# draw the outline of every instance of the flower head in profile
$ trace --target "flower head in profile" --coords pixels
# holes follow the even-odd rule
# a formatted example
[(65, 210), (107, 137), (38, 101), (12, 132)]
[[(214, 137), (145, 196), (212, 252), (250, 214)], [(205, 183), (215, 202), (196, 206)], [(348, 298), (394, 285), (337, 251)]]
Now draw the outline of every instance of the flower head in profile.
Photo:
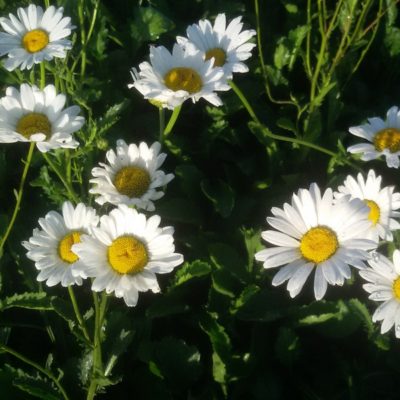
[(22, 70), (27, 69), (31, 69), (34, 64), (37, 64), (45, 60), (50, 60), (56, 57), (61, 58), (65, 58), (67, 50), (71, 49), (71, 41), (66, 39), (71, 33), (72, 26), (70, 17), (63, 17), (63, 8), (51, 6), (43, 12), (42, 7), (30, 4), (27, 8), (18, 8), (17, 13), (17, 17), (10, 13), (8, 18), (0, 18), (0, 24), (5, 32), (0, 32), (0, 56), (7, 54), (8, 58), (4, 62), (4, 66), (7, 70), (11, 71), (19, 67)]
[(372, 257), (368, 261), (370, 267), (359, 272), (364, 279), (370, 283), (363, 284), (363, 288), (370, 294), (369, 299), (379, 302), (382, 302), (373, 314), (372, 318), (373, 322), (382, 321), (381, 330), (382, 334), (387, 332), (395, 325), (395, 336), (400, 339), (400, 250), (395, 250), (393, 254), (393, 262), (384, 256), (375, 252)]
[(127, 306), (135, 306), (138, 299), (138, 293), (150, 290), (154, 292), (160, 291), (156, 276), (157, 273), (161, 274), (168, 273), (183, 262), (183, 256), (175, 252), (173, 235), (174, 231), (172, 227), (159, 228), (160, 218), (156, 214), (147, 219), (144, 215), (124, 205), (120, 206), (100, 218), (100, 228), (94, 228), (91, 236), (87, 235), (83, 236), (81, 242), (73, 246), (73, 251), (79, 256), (82, 261), (81, 267), (73, 272), (84, 278), (93, 276), (92, 290), (110, 293), (114, 292), (116, 297), (123, 298)]
[(95, 185), (90, 189), (90, 193), (97, 194), (96, 202), (102, 205), (107, 202), (115, 205), (122, 204), (133, 206), (150, 211), (154, 211), (155, 209), (153, 201), (159, 199), (164, 195), (163, 191), (157, 189), (163, 187), (173, 179), (174, 174), (166, 174), (159, 169), (166, 157), (166, 153), (160, 153), (161, 145), (157, 142), (153, 143), (149, 148), (146, 143), (142, 142), (138, 146), (134, 144), (127, 145), (124, 140), (117, 140), (116, 153), (112, 149), (107, 152), (106, 157), (109, 164), (100, 163), (100, 167), (96, 167), (92, 169), (92, 175), (95, 177), (89, 181)]
[(74, 208), (71, 203), (67, 201), (62, 205), (62, 215), (55, 211), (51, 211), (43, 218), (39, 218), (39, 224), (42, 229), (34, 229), (32, 237), (27, 241), (23, 242), (23, 246), (28, 250), (27, 257), (34, 261), (36, 268), (40, 271), (37, 280), (40, 281), (46, 281), (47, 286), (53, 286), (59, 283), (64, 287), (76, 284), (81, 285), (82, 279), (78, 276), (73, 275), (73, 269), (79, 266), (81, 261), (77, 254), (71, 249), (73, 245), (80, 242), (82, 235), (89, 233), (91, 229), (97, 225), (99, 220), (95, 210), (80, 203)]
[(177, 37), (178, 43), (184, 46), (192, 45), (203, 52), (206, 60), (213, 60), (213, 66), (223, 68), (227, 79), (231, 79), (233, 71), (243, 73), (248, 72), (248, 67), (242, 62), (251, 57), (251, 51), (256, 45), (248, 42), (257, 32), (253, 30), (242, 30), (243, 24), (241, 21), (241, 16), (234, 18), (227, 26), (225, 14), (222, 13), (217, 15), (213, 26), (209, 20), (200, 20), (198, 24), (190, 25), (187, 29), (187, 38), (183, 37)]
[(215, 106), (219, 106), (223, 104), (215, 91), (225, 90), (229, 90), (229, 86), (224, 78), (224, 72), (222, 68), (213, 68), (213, 63), (211, 60), (205, 61), (202, 52), (192, 47), (188, 46), (184, 48), (176, 43), (173, 48), (172, 55), (164, 46), (150, 47), (150, 63), (144, 62), (139, 65), (140, 71), (132, 70), (132, 76), (135, 82), (128, 87), (133, 87), (143, 94), (145, 98), (157, 102), (166, 108), (173, 109), (182, 104), (185, 100), (190, 99), (195, 102), (202, 98), (208, 101)]
[(36, 142), (38, 149), (42, 152), (46, 152), (52, 149), (63, 148), (75, 148), (80, 144), (73, 138), (72, 133), (80, 129), (84, 123), (84, 118), (78, 115), (80, 111), (79, 106), (71, 106), (64, 109), (67, 97), (63, 94), (57, 94), (54, 85), (48, 85), (42, 91), (35, 86), (31, 86), (27, 84), (22, 84), (19, 90), (13, 87), (6, 88), (6, 96), (0, 99), (0, 143), (27, 142)]
[(393, 241), (393, 236), (392, 231), (400, 228), (400, 224), (392, 217), (400, 217), (400, 212), (394, 210), (400, 209), (400, 193), (394, 192), (394, 186), (381, 187), (382, 176), (376, 176), (374, 170), (369, 170), (366, 181), (360, 172), (357, 176), (357, 180), (349, 175), (345, 180), (343, 185), (338, 187), (338, 192), (335, 193), (335, 197), (339, 199), (345, 196), (349, 195), (353, 198), (357, 198), (362, 200), (369, 206), (369, 213), (368, 217), (372, 224), (367, 232), (365, 237), (378, 242), (380, 238), (386, 240)]
[(333, 202), (333, 193), (331, 189), (327, 189), (322, 197), (318, 187), (314, 182), (309, 190), (301, 189), (292, 198), (292, 204), (285, 203), (282, 209), (273, 207), (271, 211), (274, 216), (267, 218), (268, 223), (277, 230), (269, 230), (262, 232), (263, 239), (276, 246), (259, 251), (255, 256), (258, 261), (262, 261), (265, 269), (283, 266), (273, 279), (272, 284), (276, 286), (288, 281), (287, 289), (292, 297), (296, 296), (301, 290), (310, 273), (315, 269), (314, 282), (314, 291), (315, 297), (318, 301), (325, 295), (328, 283), (332, 285), (343, 285), (345, 279), (351, 276), (349, 265), (359, 268), (365, 268), (364, 262), (369, 256), (367, 251), (376, 248), (377, 244), (373, 241), (362, 238), (371, 225), (367, 217), (369, 209), (365, 203), (357, 199), (351, 200), (347, 197), (336, 203)]
[(362, 125), (349, 128), (350, 133), (367, 140), (368, 142), (361, 143), (350, 146), (347, 150), (351, 153), (362, 153), (361, 160), (368, 161), (376, 159), (383, 155), (386, 159), (387, 166), (391, 168), (399, 168), (400, 144), (400, 110), (395, 106), (388, 109), (386, 120), (376, 117), (368, 118), (368, 123)]

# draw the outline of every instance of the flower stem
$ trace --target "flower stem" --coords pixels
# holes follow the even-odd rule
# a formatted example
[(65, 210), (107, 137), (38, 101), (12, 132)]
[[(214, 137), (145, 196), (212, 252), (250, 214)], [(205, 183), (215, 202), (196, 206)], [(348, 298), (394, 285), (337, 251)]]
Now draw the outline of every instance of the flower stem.
[(97, 381), (99, 372), (102, 373), (103, 369), (102, 359), (101, 344), (101, 330), (103, 323), (105, 311), (107, 303), (107, 297), (105, 292), (103, 292), (100, 304), (97, 293), (93, 291), (93, 298), (95, 310), (95, 322), (93, 342), (93, 367), (91, 379), (87, 394), (87, 400), (93, 400), (95, 396), (98, 385)]
[(285, 136), (274, 134), (263, 124), (261, 122), (258, 118), (250, 104), (242, 92), (231, 80), (229, 83), (232, 88), (246, 109), (253, 120), (260, 128), (266, 136), (276, 140), (289, 142), (311, 148), (331, 156), (332, 157), (336, 156), (336, 153), (332, 151), (318, 145), (300, 139), (287, 137)]
[(177, 120), (181, 110), (182, 106), (180, 106), (182, 105), (175, 107), (170, 118), (166, 127), (164, 130), (163, 135), (165, 139), (171, 132)]
[(23, 355), (5, 345), (1, 343), (0, 344), (0, 349), (13, 356), (28, 365), (29, 365), (37, 370), (46, 376), (51, 380), (52, 380), (57, 387), (62, 396), (64, 400), (69, 400), (69, 398), (67, 394), (62, 386), (59, 382), (59, 381), (52, 373), (35, 362), (29, 359)]
[(25, 161), (25, 166), (22, 175), (20, 183), (18, 192), (16, 198), (16, 202), (14, 210), (12, 216), (5, 233), (0, 242), (0, 258), (3, 251), (3, 248), (10, 234), (14, 224), (19, 211), (24, 189), (24, 185), (31, 162), (35, 146), (35, 142), (31, 142), (30, 145), (27, 157)]
[(57, 166), (46, 153), (42, 153), (43, 156), (46, 161), (59, 178), (62, 183), (67, 190), (68, 193), (71, 200), (75, 202), (76, 204), (79, 203), (79, 200), (73, 189), (71, 184), (67, 181), (60, 170)]
[(45, 64), (45, 61), (42, 61), (40, 64), (40, 89), (43, 90), (45, 86), (46, 82)]
[(77, 301), (72, 286), (68, 286), (68, 290), (73, 307), (74, 311), (80, 327), (84, 335), (85, 339), (89, 342), (90, 342), (90, 338), (84, 321), (79, 309)]
[(161, 106), (159, 109), (159, 142), (162, 143), (163, 143), (164, 134), (165, 126), (165, 111)]

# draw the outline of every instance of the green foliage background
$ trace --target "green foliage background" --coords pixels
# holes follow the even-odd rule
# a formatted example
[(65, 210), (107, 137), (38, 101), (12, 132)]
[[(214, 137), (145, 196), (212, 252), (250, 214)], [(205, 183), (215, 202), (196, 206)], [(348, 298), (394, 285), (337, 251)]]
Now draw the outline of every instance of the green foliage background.
[[(369, 302), (357, 275), (343, 287), (329, 287), (325, 301), (315, 302), (310, 281), (297, 298), (291, 300), (284, 287), (272, 288), (270, 281), (273, 274), (254, 261), (254, 253), (261, 248), (260, 235), (271, 207), (290, 201), (291, 193), (316, 181), (321, 187), (336, 186), (350, 173), (373, 168), (383, 176), (386, 185), (398, 183), (398, 170), (388, 170), (384, 162), (352, 163), (344, 148), (355, 142), (346, 130), (371, 116), (384, 116), (390, 106), (399, 104), (400, 70), (400, 19), (396, 1), (372, 2), (362, 27), (372, 27), (366, 36), (354, 41), (333, 72), (330, 82), (324, 84), (325, 74), (318, 77), (319, 95), (310, 100), (310, 80), (306, 72), (305, 41), (311, 27), (311, 59), (315, 67), (320, 46), (318, 31), (318, 10), (313, 2), (313, 23), (307, 26), (307, 1), (281, 0), (259, 1), (259, 13), (265, 68), (260, 63), (257, 47), (248, 63), (250, 73), (234, 75), (234, 82), (242, 89), (261, 122), (274, 134), (301, 139), (332, 150), (334, 157), (300, 145), (271, 139), (251, 118), (232, 90), (221, 94), (224, 105), (218, 109), (201, 101), (197, 104), (185, 103), (177, 123), (164, 148), (169, 155), (163, 169), (176, 175), (163, 198), (155, 205), (164, 225), (174, 225), (177, 252), (183, 253), (186, 261), (176, 272), (159, 278), (163, 294), (140, 294), (138, 307), (128, 309), (122, 301), (111, 297), (103, 333), (105, 374), (98, 380), (104, 388), (96, 399), (291, 399), (396, 399), (400, 366), (400, 345), (392, 333), (382, 336), (369, 317), (376, 304)], [(158, 140), (158, 110), (126, 85), (132, 81), (128, 70), (148, 58), (149, 45), (164, 45), (171, 48), (176, 36), (185, 34), (186, 27), (204, 17), (212, 19), (222, 11), (231, 19), (241, 14), (247, 28), (256, 28), (255, 2), (234, 0), (155, 0), (151, 1), (101, 0), (92, 39), (87, 48), (88, 61), (84, 79), (67, 88), (73, 102), (83, 107), (88, 124), (77, 136), (83, 144), (74, 156), (75, 187), (86, 202), (90, 170), (120, 138), (133, 142)], [(91, 354), (76, 325), (66, 289), (39, 286), (33, 263), (27, 259), (20, 241), (28, 239), (39, 218), (68, 198), (65, 190), (36, 153), (18, 222), (7, 244), (0, 265), (0, 341), (49, 369), (62, 383), (72, 399), (82, 399), (91, 371)], [(49, 378), (0, 350), (0, 397), (6, 399), (60, 399), (60, 394)], [(17, 188), (27, 147), (20, 143), (0, 147), (0, 230), (4, 230), (14, 203), (13, 189)], [(358, 0), (344, 0), (338, 25), (323, 56), (322, 71), (329, 71), (350, 11), (362, 5)], [(88, 281), (76, 292), (88, 323), (94, 320)], [(78, 0), (59, 1), (78, 27)], [(0, 0), (2, 16), (29, 2)], [(1, 70), (0, 79), (2, 88), (19, 83), (15, 76)], [(80, 36), (76, 28), (71, 59), (78, 53)], [(95, 1), (85, 3), (85, 17), (89, 20)], [(369, 40), (370, 46), (358, 68), (354, 68)], [(327, 16), (332, 16), (335, 5), (328, 2)], [(380, 24), (372, 23), (382, 9)], [(309, 106), (299, 117), (298, 108)], [(62, 60), (55, 67), (63, 71)], [(63, 166), (62, 156), (55, 159)], [(369, 35), (377, 26), (374, 38)]]

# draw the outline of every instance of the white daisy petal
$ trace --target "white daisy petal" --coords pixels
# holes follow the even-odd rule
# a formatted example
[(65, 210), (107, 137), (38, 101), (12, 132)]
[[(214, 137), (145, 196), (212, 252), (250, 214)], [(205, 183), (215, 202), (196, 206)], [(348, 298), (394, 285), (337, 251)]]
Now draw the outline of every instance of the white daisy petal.
[(90, 189), (90, 193), (97, 194), (96, 202), (100, 204), (110, 203), (115, 205), (124, 204), (146, 210), (151, 211), (155, 209), (153, 201), (157, 200), (164, 195), (163, 189), (173, 178), (174, 174), (166, 174), (158, 168), (165, 159), (166, 155), (165, 153), (158, 154), (161, 148), (159, 143), (155, 142), (152, 146), (148, 147), (146, 143), (142, 142), (137, 146), (133, 144), (128, 145), (121, 139), (117, 141), (116, 151), (110, 149), (106, 155), (109, 165), (100, 163), (100, 167), (96, 167), (92, 169), (93, 178), (89, 181), (95, 185)]
[[(154, 215), (148, 219), (144, 215), (122, 204), (107, 215), (103, 215), (100, 220), (100, 227), (93, 230), (93, 237), (83, 236), (82, 241), (73, 246), (73, 251), (79, 256), (80, 260), (86, 267), (86, 272), (79, 271), (81, 277), (90, 276), (95, 278), (92, 285), (93, 291), (100, 291), (104, 290), (108, 293), (114, 293), (116, 297), (123, 298), (127, 306), (135, 306), (138, 299), (138, 292), (151, 291), (156, 292), (160, 290), (156, 277), (156, 273), (168, 273), (183, 262), (183, 255), (174, 252), (173, 237), (173, 231), (172, 227), (159, 228), (160, 218)], [(102, 240), (103, 236), (111, 239), (108, 241)]]
[(262, 238), (275, 246), (258, 251), (255, 255), (255, 260), (263, 262), (263, 267), (267, 269), (283, 266), (273, 279), (272, 284), (275, 286), (289, 280), (287, 288), (292, 298), (296, 296), (301, 290), (312, 269), (315, 267), (314, 292), (316, 300), (322, 299), (326, 292), (328, 283), (332, 285), (342, 285), (351, 275), (350, 265), (359, 268), (366, 268), (364, 261), (370, 257), (367, 250), (376, 249), (377, 243), (365, 238), (366, 231), (370, 224), (367, 219), (368, 208), (360, 199), (351, 199), (349, 194), (343, 195), (343, 199), (334, 199), (332, 190), (328, 188), (323, 194), (315, 183), (310, 185), (309, 190), (301, 189), (292, 196), (292, 204), (285, 203), (282, 209), (274, 207), (271, 211), (274, 216), (266, 219), (278, 231), (270, 230), (262, 232)]
[(31, 4), (26, 8), (18, 8), (17, 13), (17, 17), (11, 14), (9, 15), (10, 19), (2, 18), (1, 26), (8, 33), (0, 35), (0, 51), (1, 55), (7, 54), (9, 58), (4, 61), (4, 65), (7, 70), (11, 71), (19, 67), (22, 70), (27, 69), (31, 69), (34, 64), (38, 64), (44, 60), (50, 60), (54, 58), (65, 58), (66, 52), (72, 47), (71, 40), (64, 39), (71, 34), (72, 25), (69, 17), (63, 18), (63, 8), (61, 7), (56, 10), (54, 6), (50, 6), (43, 14), (43, 8)]
[(361, 158), (364, 162), (378, 158), (383, 155), (385, 156), (387, 165), (390, 168), (399, 168), (400, 164), (399, 156), (400, 154), (400, 148), (399, 144), (400, 140), (400, 111), (395, 105), (388, 110), (386, 119), (385, 121), (378, 117), (368, 118), (368, 123), (358, 126), (349, 128), (350, 133), (356, 136), (367, 140), (370, 143), (362, 143), (351, 146), (346, 150), (352, 153), (363, 153)]
[[(49, 212), (45, 218), (40, 219), (40, 224), (43, 230), (35, 229), (32, 236), (28, 242), (22, 242), (23, 246), (28, 250), (27, 257), (34, 261), (37, 269), (41, 271), (37, 277), (38, 281), (46, 281), (47, 286), (53, 286), (60, 283), (63, 286), (69, 286), (75, 284), (80, 285), (85, 274), (75, 274), (74, 269), (80, 262), (78, 255), (73, 251), (72, 246), (81, 241), (83, 235), (89, 232), (92, 228), (96, 226), (99, 220), (95, 212), (91, 207), (87, 207), (80, 203), (75, 209), (70, 202), (65, 202), (62, 207), (63, 211), (63, 216), (54, 211)], [(76, 223), (71, 218), (71, 216), (77, 208), (81, 209), (82, 219)]]
[[(55, 87), (51, 85), (46, 86), (43, 90), (39, 90), (36, 86), (31, 86), (27, 84), (22, 84), (19, 92), (17, 88), (10, 87), (6, 89), (6, 96), (0, 99), (0, 118), (3, 128), (0, 128), (0, 143), (10, 143), (19, 141), (26, 142), (28, 141), (35, 142), (38, 149), (42, 152), (46, 152), (52, 149), (63, 148), (75, 148), (80, 144), (73, 139), (72, 133), (80, 129), (84, 122), (82, 117), (74, 115), (69, 116), (63, 126), (58, 126), (53, 122), (61, 115), (67, 111), (59, 108), (58, 105), (55, 109), (52, 101), (43, 101), (49, 93), (55, 93)], [(75, 111), (79, 110), (79, 107), (75, 106)], [(53, 99), (60, 98), (58, 96)]]
[(396, 266), (399, 261), (399, 251), (395, 250), (392, 262), (381, 254), (377, 253), (368, 261), (369, 266), (367, 269), (360, 271), (360, 275), (370, 283), (364, 284), (363, 287), (369, 294), (369, 299), (379, 302), (383, 302), (375, 311), (372, 318), (373, 322), (382, 321), (381, 330), (382, 334), (388, 332), (395, 324), (395, 329), (396, 337), (400, 337), (399, 329), (400, 331), (400, 275)]

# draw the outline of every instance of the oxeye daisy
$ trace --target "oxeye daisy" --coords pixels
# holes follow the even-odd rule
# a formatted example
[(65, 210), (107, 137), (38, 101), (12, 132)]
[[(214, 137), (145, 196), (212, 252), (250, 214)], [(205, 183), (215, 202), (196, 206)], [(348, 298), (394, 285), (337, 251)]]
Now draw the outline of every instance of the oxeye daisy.
[(338, 187), (338, 192), (335, 193), (335, 197), (339, 199), (346, 195), (363, 200), (369, 206), (369, 213), (368, 217), (372, 224), (365, 237), (378, 242), (380, 238), (391, 241), (393, 240), (392, 230), (400, 229), (400, 223), (391, 217), (399, 217), (400, 213), (394, 210), (400, 209), (400, 193), (394, 192), (394, 187), (392, 186), (381, 188), (382, 176), (376, 176), (374, 170), (369, 170), (366, 181), (360, 172), (357, 176), (357, 180), (349, 175), (345, 180), (343, 185)]
[(227, 79), (232, 79), (232, 72), (239, 72), (243, 73), (248, 72), (248, 68), (242, 61), (246, 60), (251, 57), (251, 51), (256, 45), (252, 43), (246, 43), (256, 34), (255, 30), (242, 30), (243, 26), (240, 16), (234, 19), (226, 27), (226, 17), (223, 13), (217, 15), (213, 27), (209, 20), (200, 20), (198, 24), (193, 24), (187, 28), (187, 38), (183, 37), (177, 37), (177, 42), (185, 47), (190, 43), (203, 52), (206, 60), (213, 60), (213, 66), (223, 68)]
[(368, 118), (368, 123), (358, 126), (349, 128), (350, 133), (354, 135), (368, 140), (371, 143), (362, 143), (350, 146), (347, 150), (351, 153), (362, 153), (361, 160), (368, 161), (378, 158), (383, 155), (386, 159), (387, 166), (393, 168), (399, 168), (400, 144), (400, 110), (395, 106), (388, 109), (386, 120), (376, 117)]
[(80, 144), (73, 138), (72, 133), (80, 129), (84, 123), (84, 118), (78, 115), (81, 109), (77, 106), (71, 106), (65, 109), (66, 97), (64, 94), (57, 94), (54, 85), (47, 85), (43, 90), (39, 90), (36, 86), (31, 86), (27, 84), (22, 84), (19, 90), (13, 87), (6, 88), (6, 96), (0, 99), (0, 143), (27, 142), (36, 142), (38, 149), (42, 152), (46, 152), (52, 149), (63, 148), (75, 148)]
[(166, 153), (160, 153), (161, 145), (157, 141), (148, 147), (146, 143), (142, 142), (138, 146), (134, 144), (127, 145), (124, 140), (117, 140), (116, 152), (111, 149), (105, 154), (109, 165), (100, 162), (100, 167), (96, 167), (92, 169), (92, 175), (95, 177), (89, 181), (94, 184), (94, 187), (90, 189), (90, 193), (99, 194), (95, 201), (101, 205), (107, 202), (115, 205), (122, 204), (133, 206), (150, 211), (155, 211), (153, 200), (157, 200), (163, 196), (165, 192), (155, 189), (162, 188), (174, 178), (174, 174), (166, 174), (162, 171), (158, 169), (163, 163), (166, 157)]
[(206, 61), (203, 58), (203, 53), (193, 47), (188, 46), (184, 48), (176, 43), (173, 48), (172, 55), (164, 46), (150, 47), (150, 63), (144, 62), (139, 65), (140, 71), (132, 70), (132, 76), (135, 82), (128, 87), (135, 87), (147, 99), (159, 102), (163, 107), (173, 109), (182, 104), (185, 100), (190, 99), (194, 102), (202, 98), (219, 107), (223, 103), (214, 91), (229, 90), (229, 86), (224, 78), (224, 72), (222, 68), (213, 68), (213, 64), (212, 60)]
[(373, 322), (382, 321), (381, 330), (382, 334), (388, 332), (394, 325), (396, 338), (400, 338), (400, 250), (395, 250), (393, 254), (393, 262), (384, 256), (378, 253), (374, 253), (372, 257), (368, 261), (370, 267), (359, 272), (362, 277), (369, 282), (362, 287), (370, 294), (369, 299), (379, 302), (383, 302), (375, 311), (372, 317)]
[(34, 229), (33, 235), (29, 240), (22, 243), (24, 247), (28, 250), (27, 257), (34, 261), (36, 267), (40, 272), (37, 278), (38, 281), (46, 281), (47, 286), (53, 286), (59, 283), (64, 287), (76, 284), (81, 285), (82, 279), (78, 276), (73, 275), (73, 269), (80, 265), (81, 261), (78, 256), (72, 249), (73, 244), (80, 242), (82, 234), (88, 234), (91, 229), (97, 225), (99, 219), (96, 214), (95, 210), (80, 203), (74, 208), (72, 204), (67, 201), (62, 205), (62, 215), (55, 211), (51, 211), (43, 218), (39, 218), (39, 224), (42, 229)]
[(42, 7), (30, 4), (27, 8), (18, 8), (17, 13), (17, 17), (10, 13), (8, 18), (0, 18), (0, 23), (5, 32), (0, 32), (0, 56), (7, 54), (9, 58), (4, 61), (4, 65), (7, 70), (11, 71), (19, 67), (22, 70), (27, 69), (31, 69), (33, 65), (41, 62), (44, 60), (50, 60), (56, 57), (61, 58), (65, 58), (67, 50), (71, 48), (71, 41), (66, 39), (71, 33), (72, 26), (70, 17), (63, 17), (63, 8), (51, 6), (43, 12)]
[(274, 216), (267, 218), (268, 223), (278, 231), (270, 230), (262, 232), (262, 238), (276, 246), (262, 250), (255, 255), (256, 259), (263, 262), (263, 266), (267, 269), (285, 265), (273, 278), (272, 283), (275, 287), (288, 280), (287, 289), (292, 297), (296, 296), (301, 290), (310, 273), (315, 269), (314, 286), (314, 293), (317, 300), (321, 299), (326, 293), (328, 283), (332, 285), (343, 285), (345, 279), (351, 276), (349, 265), (359, 268), (365, 268), (364, 260), (369, 257), (367, 250), (375, 249), (377, 245), (374, 241), (362, 238), (372, 223), (367, 219), (369, 210), (366, 204), (358, 199), (351, 200), (347, 197), (336, 203), (333, 202), (333, 193), (331, 189), (327, 189), (322, 196), (319, 188), (314, 182), (308, 190), (300, 189), (297, 194), (293, 194), (292, 204), (285, 203), (282, 209), (274, 207), (271, 211)]
[(78, 254), (83, 263), (79, 269), (73, 272), (84, 278), (89, 277), (95, 278), (92, 284), (92, 290), (110, 293), (114, 292), (116, 297), (123, 298), (127, 306), (135, 306), (138, 299), (138, 292), (150, 290), (156, 293), (160, 290), (155, 273), (168, 273), (183, 262), (183, 256), (175, 252), (173, 235), (174, 231), (172, 227), (159, 228), (160, 218), (156, 214), (147, 219), (144, 215), (124, 205), (120, 206), (100, 218), (100, 228), (94, 228), (91, 236), (83, 236), (81, 242), (73, 246), (73, 251)]

